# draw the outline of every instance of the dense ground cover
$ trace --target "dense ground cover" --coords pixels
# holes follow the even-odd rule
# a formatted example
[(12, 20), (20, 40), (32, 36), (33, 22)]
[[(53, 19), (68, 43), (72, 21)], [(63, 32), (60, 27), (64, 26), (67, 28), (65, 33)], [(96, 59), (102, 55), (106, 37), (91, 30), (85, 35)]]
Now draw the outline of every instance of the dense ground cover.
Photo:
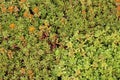
[[(0, 0), (0, 80), (119, 80), (120, 78), (120, 31), (119, 10), (120, 10), (119, 6), (117, 7), (114, 0)], [(119, 0), (115, 0), (118, 2), (119, 4)]]

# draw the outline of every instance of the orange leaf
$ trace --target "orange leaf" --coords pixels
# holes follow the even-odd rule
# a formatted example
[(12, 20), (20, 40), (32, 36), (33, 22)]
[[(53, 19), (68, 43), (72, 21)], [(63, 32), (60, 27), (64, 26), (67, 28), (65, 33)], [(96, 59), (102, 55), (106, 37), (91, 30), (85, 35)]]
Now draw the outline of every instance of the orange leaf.
[(82, 10), (82, 13), (83, 15), (87, 13), (86, 12), (85, 10)]
[(115, 0), (115, 2), (120, 2), (120, 0)]
[(39, 11), (39, 8), (37, 7), (36, 6), (33, 10), (33, 11), (36, 15)]
[(34, 26), (30, 26), (29, 29), (29, 31), (30, 33), (35, 31), (35, 27)]
[(31, 20), (33, 17), (33, 16), (34, 15), (30, 14), (28, 15)]
[(12, 29), (16, 28), (15, 27), (15, 24), (13, 23), (8, 26)]
[(21, 74), (25, 74), (25, 69), (24, 68), (20, 68), (22, 69), (20, 70)]
[(8, 8), (8, 12), (13, 13), (14, 9), (14, 6), (9, 6)]
[(117, 6), (117, 10), (120, 11), (120, 6)]
[(9, 49), (7, 54), (9, 58), (9, 59), (13, 58), (13, 52), (10, 50)]
[(19, 1), (23, 3), (27, 1), (28, 0), (21, 0)]
[(4, 13), (5, 13), (7, 9), (5, 8), (7, 7), (1, 7), (1, 11)]
[(34, 78), (33, 77), (33, 73), (34, 74), (32, 70), (28, 70), (28, 72), (27, 72), (30, 79)]
[(29, 15), (28, 11), (26, 11), (23, 13), (23, 17), (27, 17), (25, 18), (29, 17)]

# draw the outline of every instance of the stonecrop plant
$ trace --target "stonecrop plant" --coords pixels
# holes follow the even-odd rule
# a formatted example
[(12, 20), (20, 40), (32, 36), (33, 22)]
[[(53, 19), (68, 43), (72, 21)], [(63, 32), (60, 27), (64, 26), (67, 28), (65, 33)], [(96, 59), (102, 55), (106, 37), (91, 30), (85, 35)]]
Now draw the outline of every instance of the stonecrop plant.
[(119, 80), (120, 78), (120, 0), (0, 0), (0, 80)]

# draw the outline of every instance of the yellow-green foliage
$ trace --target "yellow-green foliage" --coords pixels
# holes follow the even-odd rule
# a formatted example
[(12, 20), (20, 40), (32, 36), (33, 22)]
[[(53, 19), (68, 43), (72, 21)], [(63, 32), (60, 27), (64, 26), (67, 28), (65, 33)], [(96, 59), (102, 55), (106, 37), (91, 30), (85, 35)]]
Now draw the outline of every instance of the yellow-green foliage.
[(116, 16), (117, 11), (116, 10), (115, 0), (0, 0), (0, 80), (119, 80), (120, 78), (120, 22), (118, 16)]

